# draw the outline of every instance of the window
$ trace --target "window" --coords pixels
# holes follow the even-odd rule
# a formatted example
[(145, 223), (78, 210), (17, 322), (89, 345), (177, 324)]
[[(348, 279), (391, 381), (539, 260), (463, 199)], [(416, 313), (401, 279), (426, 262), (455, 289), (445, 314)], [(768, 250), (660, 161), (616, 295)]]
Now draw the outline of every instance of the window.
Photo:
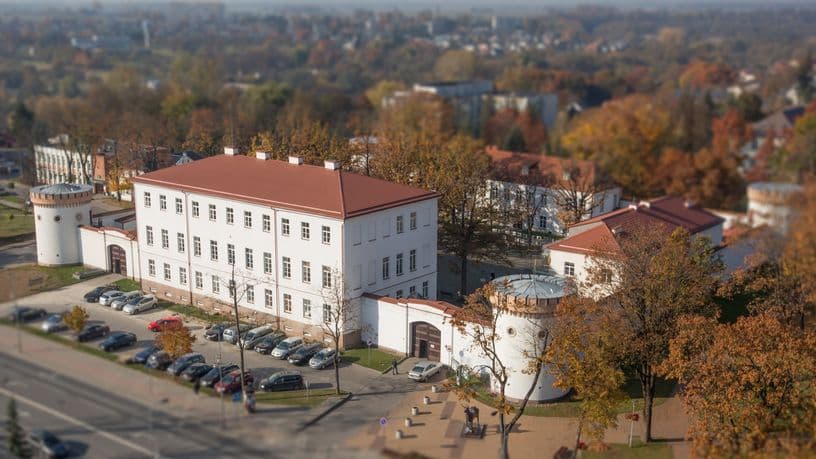
[(177, 214), (182, 214), (183, 212), (183, 208), (182, 201), (180, 198), (176, 198), (175, 201), (175, 210)]
[(148, 192), (144, 192), (143, 198), (144, 200), (144, 207), (146, 208), (150, 208), (151, 206), (151, 194)]
[(547, 227), (547, 217), (543, 215), (540, 215), (539, 218), (539, 228), (542, 229), (546, 229)]
[(216, 206), (213, 204), (209, 204), (208, 208), (209, 210), (209, 220), (212, 221), (216, 221), (217, 214), (216, 213)]
[(325, 244), (330, 244), (331, 242), (331, 228), (328, 226), (323, 225), (322, 228), (322, 243)]
[(290, 232), (290, 224), (289, 219), (285, 218), (281, 220), (281, 234), (285, 236), (289, 236)]
[(160, 195), (160, 200), (159, 202), (160, 206), (160, 210), (165, 211), (167, 207), (167, 203), (166, 196), (164, 195)]
[(156, 268), (155, 261), (149, 258), (148, 263), (148, 271), (150, 276), (155, 276), (156, 274)]
[(211, 260), (214, 261), (218, 261), (219, 257), (218, 252), (218, 245), (217, 241), (211, 240), (210, 243), (210, 250)]
[(146, 226), (146, 241), (147, 245), (151, 245), (151, 247), (154, 243), (153, 229), (152, 226)]
[(289, 257), (282, 257), (282, 277), (285, 279), (290, 279), (291, 277), (291, 261)]
[(178, 252), (183, 253), (185, 252), (185, 238), (183, 233), (177, 233), (177, 240)]
[(570, 262), (565, 262), (564, 265), (564, 275), (569, 276), (574, 276), (575, 274), (575, 267), (574, 263)]
[(307, 222), (301, 222), (301, 238), (304, 240), (309, 240), (310, 238), (310, 224)]
[(244, 225), (247, 229), (252, 227), (252, 215), (250, 211), (244, 211)]
[(332, 282), (332, 276), (331, 269), (327, 266), (322, 266), (322, 287), (325, 288), (331, 288)]
[(235, 249), (233, 244), (228, 244), (227, 247), (227, 260), (228, 264), (233, 265), (234, 265), (235, 261)]
[(263, 214), (265, 215), (262, 215), (262, 230), (265, 232), (270, 232), (271, 230), (271, 217), (268, 215)]
[(255, 299), (254, 290), (254, 286), (250, 285), (246, 285), (246, 297), (247, 303), (254, 304)]
[(323, 322), (329, 324), (327, 323), (331, 323), (332, 319), (332, 315), (331, 306), (328, 304), (323, 303)]
[(403, 289), (402, 291), (401, 289), (396, 291), (395, 297), (398, 299), (403, 297)]
[(161, 240), (162, 248), (166, 249), (169, 248), (169, 234), (168, 230), (162, 228), (161, 233)]
[(211, 278), (212, 284), (212, 292), (216, 294), (220, 294), (220, 282), (218, 276), (213, 275)]
[(402, 215), (400, 215), (396, 217), (396, 233), (399, 234), (403, 233), (404, 228), (403, 226), (404, 224)]
[(164, 279), (167, 280), (171, 280), (171, 268), (169, 264), (168, 263), (164, 263), (163, 267), (164, 269)]
[(397, 276), (401, 276), (403, 273), (403, 255), (404, 254), (400, 253), (396, 255), (396, 264), (395, 268), (396, 274)]
[(187, 284), (187, 273), (186, 268), (182, 267), (179, 267), (179, 280), (180, 284), (185, 285)]
[(411, 212), (409, 218), (409, 227), (412, 231), (417, 229), (417, 213), (415, 212)]
[(193, 239), (193, 243), (194, 255), (197, 256), (201, 256), (201, 246), (200, 237), (194, 235)]
[(270, 274), (272, 271), (272, 258), (271, 253), (267, 252), (263, 252), (263, 269), (265, 274)]
[(306, 261), (302, 261), (302, 282), (305, 283), (310, 283), (311, 281), (311, 275), (310, 262)]
[(409, 298), (415, 298), (416, 296), (416, 286), (412, 285), (409, 288)]
[(412, 272), (416, 271), (416, 249), (413, 249), (409, 251), (409, 271)]
[(198, 218), (200, 213), (199, 204), (197, 201), (193, 201), (192, 204), (192, 215), (194, 218)]
[(249, 248), (245, 248), (245, 265), (246, 269), (250, 270), (254, 269), (254, 259), (253, 250)]
[(201, 272), (196, 270), (195, 275), (195, 286), (198, 290), (203, 288), (203, 276)]
[(234, 210), (231, 208), (226, 208), (226, 223), (229, 224), (233, 224), (234, 222)]
[(426, 298), (427, 299), (429, 295), (429, 285), (428, 281), (423, 281), (422, 286), (421, 295), (422, 293), (422, 298)]
[(382, 260), (382, 279), (384, 280), (389, 279), (390, 275), (390, 261), (389, 257), (384, 257)]
[(265, 289), (264, 292), (264, 303), (265, 307), (270, 308), (272, 308), (274, 304), (274, 295), (273, 291), (269, 289)]
[(284, 312), (289, 313), (293, 312), (292, 311), (292, 298), (290, 294), (284, 293), (283, 296), (283, 308)]
[(303, 317), (306, 318), (311, 318), (311, 300), (307, 299), (303, 299)]

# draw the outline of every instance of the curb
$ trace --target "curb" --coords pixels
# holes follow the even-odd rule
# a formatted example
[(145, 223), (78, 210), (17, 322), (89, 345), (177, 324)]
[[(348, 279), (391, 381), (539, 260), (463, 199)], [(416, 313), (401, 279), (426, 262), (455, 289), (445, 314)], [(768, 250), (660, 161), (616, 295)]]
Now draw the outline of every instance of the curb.
[[(397, 364), (398, 366), (405, 361), (410, 358), (409, 356), (405, 356), (403, 357), (397, 361)], [(392, 370), (390, 367), (380, 372), (381, 375), (384, 375), (391, 371)]]
[(338, 401), (334, 403), (329, 407), (319, 414), (312, 419), (303, 424), (297, 431), (301, 432), (315, 424), (332, 412), (344, 404), (353, 397), (353, 393), (349, 392), (348, 394)]

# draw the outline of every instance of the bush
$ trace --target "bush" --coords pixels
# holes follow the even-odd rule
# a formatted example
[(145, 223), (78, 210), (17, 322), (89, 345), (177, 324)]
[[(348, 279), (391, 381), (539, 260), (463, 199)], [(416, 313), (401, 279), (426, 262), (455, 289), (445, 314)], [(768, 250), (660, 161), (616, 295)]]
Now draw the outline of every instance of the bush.
[(8, 188), (10, 189), (14, 189), (15, 187), (15, 183), (13, 182), (8, 182)]

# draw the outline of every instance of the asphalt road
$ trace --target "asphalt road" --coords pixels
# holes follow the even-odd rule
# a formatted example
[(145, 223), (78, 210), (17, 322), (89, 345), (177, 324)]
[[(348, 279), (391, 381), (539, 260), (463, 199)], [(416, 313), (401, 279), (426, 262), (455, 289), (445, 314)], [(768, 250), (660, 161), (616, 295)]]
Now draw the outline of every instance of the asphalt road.
[(7, 245), (0, 250), (0, 267), (9, 267), (22, 264), (27, 264), (36, 263), (36, 244), (32, 235), (32, 240)]
[(50, 373), (36, 366), (4, 353), (0, 373), (0, 394), (4, 403), (11, 396), (17, 400), (22, 425), (27, 429), (42, 428), (50, 431), (69, 443), (74, 457), (93, 458), (123, 458), (165, 457), (182, 458), (237, 457), (276, 457), (275, 451), (253, 448), (251, 438), (244, 442), (228, 437), (221, 431), (217, 420), (185, 420), (166, 414), (152, 417), (150, 407), (88, 385), (71, 377)]

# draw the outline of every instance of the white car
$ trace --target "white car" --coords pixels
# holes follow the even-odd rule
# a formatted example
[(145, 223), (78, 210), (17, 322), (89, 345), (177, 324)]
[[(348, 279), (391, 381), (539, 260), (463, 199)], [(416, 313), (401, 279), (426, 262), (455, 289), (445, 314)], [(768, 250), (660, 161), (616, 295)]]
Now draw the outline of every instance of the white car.
[(438, 362), (432, 362), (427, 360), (423, 360), (416, 363), (414, 367), (409, 371), (408, 376), (411, 379), (417, 381), (426, 381), (440, 371), (443, 365)]
[(109, 290), (100, 295), (98, 303), (105, 306), (109, 305), (112, 301), (121, 296), (125, 294), (118, 290)]
[(157, 303), (157, 298), (153, 295), (146, 295), (132, 298), (123, 308), (123, 312), (130, 315), (136, 314), (150, 309), (156, 307)]
[(271, 355), (274, 358), (280, 359), (282, 360), (288, 358), (288, 356), (294, 352), (302, 346), (303, 346), (304, 342), (302, 338), (294, 337), (290, 337), (280, 342), (272, 352)]
[(127, 303), (134, 298), (143, 295), (143, 293), (139, 291), (130, 291), (132, 292), (127, 292), (110, 302), (110, 308), (117, 310), (122, 310)]

